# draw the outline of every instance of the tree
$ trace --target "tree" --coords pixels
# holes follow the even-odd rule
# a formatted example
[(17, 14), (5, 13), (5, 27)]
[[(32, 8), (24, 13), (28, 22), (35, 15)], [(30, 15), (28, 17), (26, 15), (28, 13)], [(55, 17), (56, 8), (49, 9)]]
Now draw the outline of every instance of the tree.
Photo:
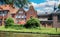
[(13, 25), (14, 23), (14, 22), (13, 18), (7, 18), (5, 22), (6, 23), (5, 26), (6, 28)]
[(25, 7), (25, 5), (28, 5), (29, 1), (27, 0), (0, 0), (2, 3), (2, 1), (6, 4), (8, 4), (13, 7), (13, 5), (14, 5), (20, 8)]
[(26, 28), (33, 28), (41, 26), (40, 25), (40, 21), (36, 18), (30, 18), (30, 21), (29, 19), (25, 25)]
[(58, 9), (60, 9), (60, 3), (58, 6)]
[(4, 1), (2, 0), (0, 0), (0, 4), (4, 4)]

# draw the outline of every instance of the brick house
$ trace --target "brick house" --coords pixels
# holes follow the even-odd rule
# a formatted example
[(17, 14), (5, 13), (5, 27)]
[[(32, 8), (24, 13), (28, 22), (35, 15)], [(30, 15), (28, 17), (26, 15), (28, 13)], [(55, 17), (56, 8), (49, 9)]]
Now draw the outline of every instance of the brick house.
[(49, 14), (48, 13), (47, 11), (45, 14), (39, 14), (40, 12), (39, 13), (36, 11), (35, 10), (33, 7), (34, 6), (30, 6), (28, 11), (26, 11), (22, 8), (19, 9), (10, 7), (9, 5), (1, 5), (0, 8), (0, 25), (4, 25), (5, 23), (4, 24), (5, 20), (9, 17), (12, 17), (13, 18), (15, 23), (18, 24), (25, 24), (27, 20), (28, 20), (32, 17), (36, 17), (39, 18), (41, 25), (45, 27), (59, 27), (60, 29), (60, 10), (57, 10)]
[(33, 6), (30, 6), (29, 10), (26, 12), (26, 20), (27, 20), (31, 17), (35, 17), (36, 19), (37, 15), (37, 11), (34, 10)]
[[(25, 24), (28, 19), (29, 21), (30, 17), (37, 17), (37, 13), (34, 9), (33, 6), (30, 6), (29, 10), (27, 11), (26, 11), (22, 8), (19, 9), (10, 7), (9, 5), (1, 5), (0, 8), (0, 14), (1, 12), (0, 16), (1, 14), (0, 18), (1, 22), (0, 21), (1, 24), (0, 25), (6, 24), (3, 22), (7, 19), (5, 18), (12, 17), (13, 18), (15, 23), (18, 24)], [(6, 12), (6, 16), (5, 14)], [(3, 18), (3, 19), (2, 20), (2, 18)]]

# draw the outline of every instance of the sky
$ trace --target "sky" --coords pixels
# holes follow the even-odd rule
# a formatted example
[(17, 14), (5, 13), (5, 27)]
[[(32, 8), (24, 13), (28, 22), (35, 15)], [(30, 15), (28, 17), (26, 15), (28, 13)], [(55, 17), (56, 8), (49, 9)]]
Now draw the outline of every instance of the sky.
[[(31, 6), (32, 4), (34, 8), (38, 13), (39, 14), (45, 14), (45, 12), (51, 13), (52, 11), (53, 13), (54, 7), (55, 4), (56, 9), (60, 3), (60, 0), (28, 0), (31, 2)], [(29, 9), (24, 9), (27, 11)], [(30, 4), (29, 5), (30, 7)]]
[(37, 9), (37, 12), (41, 14), (45, 14), (45, 12), (51, 13), (52, 11), (53, 13), (54, 8), (53, 10), (55, 4), (56, 9), (60, 3), (60, 0), (29, 0), (35, 9), (36, 11)]
[(44, 2), (46, 2), (46, 0), (28, 0), (31, 2), (37, 3), (38, 4)]

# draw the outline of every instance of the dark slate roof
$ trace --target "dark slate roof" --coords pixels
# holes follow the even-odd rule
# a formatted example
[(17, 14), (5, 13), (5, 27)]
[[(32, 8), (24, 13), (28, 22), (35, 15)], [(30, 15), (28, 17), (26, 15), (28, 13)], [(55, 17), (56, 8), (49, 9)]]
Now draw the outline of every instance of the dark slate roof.
[(42, 12), (37, 12), (37, 15), (40, 16), (49, 16), (51, 13), (46, 12), (48, 13), (45, 12), (41, 13)]
[(41, 14), (37, 12), (37, 15), (40, 16), (47, 16), (53, 14), (51, 15), (58, 14), (56, 15), (60, 14), (60, 9), (58, 9), (50, 13), (45, 14), (47, 13), (44, 14), (44, 13)]
[(37, 16), (49, 16), (51, 14), (40, 14)]
[(60, 9), (58, 9), (53, 12), (50, 14), (58, 14), (56, 15), (60, 14)]

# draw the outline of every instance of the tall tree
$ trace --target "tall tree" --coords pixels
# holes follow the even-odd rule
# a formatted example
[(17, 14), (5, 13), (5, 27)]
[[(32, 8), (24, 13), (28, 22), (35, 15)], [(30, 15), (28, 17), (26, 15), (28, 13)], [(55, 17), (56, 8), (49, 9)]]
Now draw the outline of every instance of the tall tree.
[(2, 1), (6, 4), (8, 4), (13, 7), (13, 5), (14, 5), (20, 8), (24, 7), (29, 4), (29, 1), (27, 0), (0, 0), (2, 3)]
[(4, 4), (4, 1), (2, 0), (0, 0), (0, 4)]
[(60, 9), (60, 3), (58, 6), (58, 9)]

